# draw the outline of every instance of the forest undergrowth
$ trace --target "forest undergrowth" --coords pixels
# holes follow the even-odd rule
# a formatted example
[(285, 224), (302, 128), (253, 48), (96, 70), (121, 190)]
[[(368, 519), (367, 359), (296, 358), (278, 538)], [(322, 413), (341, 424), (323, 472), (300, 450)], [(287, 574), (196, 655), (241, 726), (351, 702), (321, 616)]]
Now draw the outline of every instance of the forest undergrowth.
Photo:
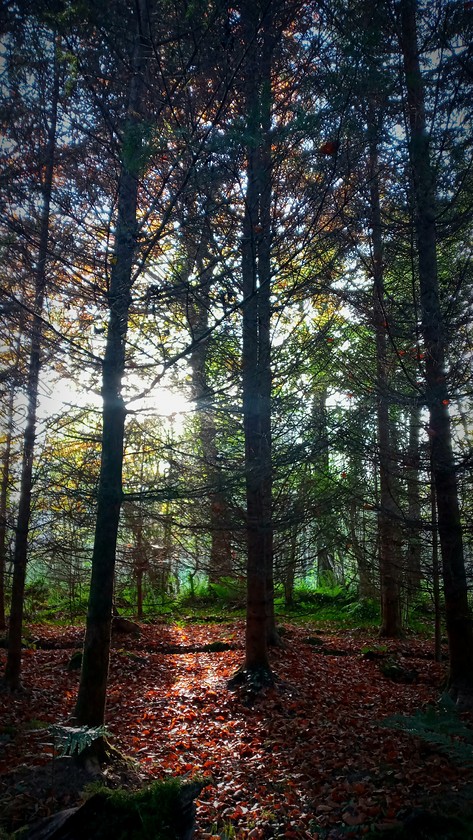
[[(307, 625), (284, 624), (284, 647), (273, 650), (270, 657), (276, 678), (275, 685), (255, 695), (243, 688), (230, 690), (226, 683), (243, 661), (244, 624), (241, 620), (224, 623), (186, 624), (142, 624), (140, 636), (114, 636), (106, 722), (114, 746), (136, 761), (141, 779), (204, 776), (207, 782), (197, 802), (196, 838), (228, 840), (235, 838), (303, 838), (318, 840), (384, 835), (394, 837), (414, 820), (420, 820), (420, 830), (405, 837), (471, 837), (467, 827), (458, 835), (454, 815), (468, 812), (472, 791), (472, 769), (435, 744), (382, 724), (394, 714), (410, 715), (439, 700), (447, 668), (433, 660), (432, 641), (412, 636), (401, 641), (379, 642), (370, 630), (321, 630)], [(24, 649), (24, 694), (0, 694), (0, 808), (3, 830), (8, 832), (69, 805), (75, 796), (54, 790), (54, 774), (46, 795), (16, 782), (19, 766), (47, 765), (55, 753), (49, 726), (68, 723), (77, 694), (79, 671), (70, 669), (71, 654), (81, 646), (83, 628), (28, 625), (29, 646)], [(433, 813), (448, 821), (441, 834), (438, 819), (434, 831), (421, 826)], [(385, 663), (397, 665), (394, 671), (381, 667)]]

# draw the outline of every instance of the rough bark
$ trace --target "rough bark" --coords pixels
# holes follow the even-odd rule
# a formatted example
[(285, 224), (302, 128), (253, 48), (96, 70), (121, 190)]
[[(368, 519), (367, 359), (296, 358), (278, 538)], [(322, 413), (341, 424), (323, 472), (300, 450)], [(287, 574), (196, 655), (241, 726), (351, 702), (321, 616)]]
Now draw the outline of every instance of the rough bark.
[[(109, 660), (116, 547), (122, 495), (123, 442), (126, 411), (121, 391), (125, 364), (125, 351), (133, 267), (136, 246), (137, 220), (138, 173), (133, 165), (124, 158), (121, 167), (116, 230), (109, 296), (109, 316), (106, 346), (102, 372), (102, 445), (91, 581), (80, 683), (74, 717), (80, 725), (95, 726), (104, 723)], [(130, 82), (127, 119), (124, 133), (138, 139), (145, 88), (146, 53), (148, 12), (145, 0), (140, 0), (138, 7), (139, 16), (133, 58), (133, 71)]]
[(453, 453), (446, 365), (447, 336), (439, 294), (436, 231), (436, 193), (434, 171), (431, 161), (429, 138), (426, 125), (424, 88), (419, 59), (417, 36), (417, 5), (415, 0), (400, 0), (401, 44), (403, 53), (410, 137), (409, 147), (415, 207), (415, 220), (423, 336), (425, 348), (426, 401), (429, 412), (429, 434), (431, 450), (431, 464), (436, 497), (439, 537), (444, 589), (446, 626), (449, 643), (450, 665), (449, 685), (451, 694), (460, 706), (473, 704), (473, 632), (469, 607), (455, 461)]
[(42, 315), (47, 284), (47, 264), (50, 229), (50, 207), (52, 194), (55, 158), (58, 109), (60, 84), (60, 68), (55, 44), (52, 70), (53, 74), (49, 120), (44, 155), (44, 178), (41, 186), (42, 196), (38, 251), (34, 283), (34, 300), (31, 327), (31, 341), (26, 385), (27, 391), (27, 408), (24, 435), (19, 498), (13, 559), (13, 574), (8, 639), (8, 653), (4, 679), (6, 687), (13, 692), (21, 687), (21, 642), (23, 622), (24, 593), (26, 576), (31, 506), (33, 471), (36, 435), (38, 396), (43, 332), (42, 327)]
[(272, 483), (273, 479), (272, 452), (272, 398), (271, 335), (271, 219), (272, 187), (271, 123), (272, 88), (271, 79), (272, 52), (273, 48), (272, 19), (269, 9), (265, 9), (262, 25), (263, 41), (261, 51), (260, 111), (261, 129), (259, 153), (257, 157), (259, 192), (259, 223), (256, 243), (258, 259), (258, 314), (259, 372), (261, 445), (261, 486), (263, 513), (264, 559), (266, 571), (267, 605), (267, 637), (269, 645), (278, 645), (280, 641), (276, 628), (274, 608), (274, 539), (272, 515)]
[(293, 524), (290, 531), (290, 535), (287, 558), (283, 568), (283, 579), (285, 603), (286, 608), (293, 606), (294, 600), (294, 592), (295, 576), (297, 565), (297, 541), (298, 529), (296, 524)]
[(373, 307), (376, 345), (377, 425), (378, 448), (379, 452), (380, 506), (378, 520), (381, 588), (381, 620), (380, 635), (386, 637), (398, 637), (402, 634), (400, 595), (401, 555), (397, 524), (398, 508), (396, 503), (393, 475), (393, 467), (388, 375), (387, 370), (387, 317), (385, 307), (382, 229), (379, 184), (379, 167), (377, 147), (379, 128), (379, 117), (371, 111), (369, 119), (370, 191), (370, 204), (372, 240)]
[(209, 326), (208, 315), (210, 307), (210, 292), (212, 280), (210, 253), (208, 253), (211, 235), (211, 207), (205, 213), (201, 240), (195, 248), (195, 255), (192, 260), (199, 277), (199, 287), (188, 307), (188, 316), (195, 345), (190, 357), (190, 362), (192, 373), (192, 396), (198, 408), (199, 432), (203, 458), (203, 470), (208, 486), (208, 502), (211, 536), (211, 544), (208, 573), (210, 582), (214, 583), (232, 574), (231, 539), (228, 505), (224, 490), (222, 471), (219, 465), (218, 452), (216, 442), (217, 430), (206, 368), (208, 352), (208, 342), (199, 340), (207, 331)]
[(408, 537), (408, 543), (406, 563), (406, 582), (408, 599), (412, 600), (418, 594), (422, 578), (421, 563), (422, 549), (421, 530), (421, 510), (419, 468), (419, 439), (420, 417), (419, 407), (415, 403), (410, 410), (409, 435), (406, 476), (409, 526)]
[[(247, 152), (247, 182), (242, 243), (242, 284), (243, 288), (242, 327), (243, 338), (242, 369), (246, 496), (247, 538), (247, 597), (245, 670), (270, 671), (267, 648), (268, 638), (268, 554), (272, 545), (271, 535), (268, 529), (268, 493), (271, 477), (268, 473), (270, 442), (267, 414), (270, 401), (270, 374), (267, 341), (269, 315), (265, 308), (269, 302), (269, 277), (265, 286), (259, 276), (259, 250), (262, 244), (261, 235), (269, 236), (269, 231), (264, 229), (260, 218), (262, 194), (261, 127), (261, 92), (259, 82), (260, 72), (258, 46), (259, 8), (246, 0), (242, 4), (242, 18), (244, 23), (247, 47), (246, 80), (246, 102), (249, 142)], [(264, 243), (261, 270), (266, 269)]]
[(0, 630), (6, 630), (6, 614), (5, 610), (6, 588), (7, 541), (8, 497), (8, 489), (10, 485), (11, 473), (12, 444), (14, 431), (14, 407), (20, 361), (21, 347), (22, 323), (20, 325), (15, 354), (15, 359), (10, 380), (6, 411), (5, 439), (2, 457), (0, 493)]
[(319, 586), (332, 586), (336, 581), (335, 567), (332, 546), (330, 546), (330, 535), (333, 531), (331, 503), (325, 491), (327, 478), (329, 474), (329, 448), (327, 426), (327, 388), (324, 384), (322, 388), (318, 387), (313, 396), (312, 413), (312, 432), (317, 453), (314, 458), (314, 470), (321, 483), (321, 488), (318, 492), (318, 498), (315, 511), (315, 516), (317, 527), (316, 547), (317, 553), (317, 580)]

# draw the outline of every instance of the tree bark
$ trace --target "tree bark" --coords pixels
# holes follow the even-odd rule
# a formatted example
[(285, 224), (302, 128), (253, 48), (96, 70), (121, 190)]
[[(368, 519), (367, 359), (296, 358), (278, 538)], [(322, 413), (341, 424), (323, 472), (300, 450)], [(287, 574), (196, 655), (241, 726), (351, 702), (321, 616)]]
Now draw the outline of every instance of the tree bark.
[[(208, 352), (208, 342), (198, 340), (207, 332), (209, 324), (208, 315), (210, 307), (210, 292), (212, 280), (212, 273), (208, 266), (211, 264), (209, 248), (211, 237), (211, 200), (205, 213), (200, 241), (194, 248), (195, 256), (190, 261), (196, 265), (199, 278), (199, 287), (188, 307), (188, 316), (193, 338), (196, 342), (190, 357), (190, 364), (192, 372), (192, 396), (198, 407), (198, 418), (203, 459), (203, 471), (208, 483), (208, 502), (211, 536), (211, 546), (208, 570), (209, 582), (214, 583), (232, 575), (231, 540), (228, 506), (224, 490), (222, 472), (219, 462), (216, 442), (217, 430), (206, 368)], [(204, 258), (208, 256), (208, 265)]]
[(0, 630), (4, 631), (6, 627), (6, 611), (5, 607), (6, 593), (7, 536), (8, 502), (8, 489), (10, 484), (12, 455), (11, 451), (14, 431), (14, 411), (15, 397), (19, 380), (19, 372), (21, 349), (21, 340), (23, 329), (23, 323), (21, 318), (20, 323), (15, 353), (15, 359), (9, 384), (8, 400), (6, 408), (6, 417), (5, 440), (2, 458), (0, 493)]
[(406, 472), (409, 529), (408, 534), (408, 542), (406, 566), (406, 575), (407, 595), (410, 600), (414, 599), (419, 593), (422, 576), (421, 562), (422, 552), (421, 527), (421, 508), (419, 474), (419, 439), (420, 417), (419, 407), (416, 403), (410, 407), (408, 455), (408, 466)]
[(330, 471), (329, 462), (329, 448), (327, 424), (327, 388), (325, 382), (321, 388), (318, 382), (313, 396), (312, 411), (312, 435), (314, 439), (317, 454), (314, 457), (313, 466), (316, 479), (317, 497), (315, 512), (315, 516), (317, 527), (316, 548), (317, 554), (317, 580), (318, 586), (333, 586), (336, 582), (335, 566), (332, 547), (330, 543), (330, 536), (333, 530), (331, 503), (327, 497), (326, 484)]
[(259, 7), (245, 0), (242, 4), (242, 17), (245, 28), (247, 51), (246, 76), (246, 102), (249, 142), (247, 150), (247, 182), (242, 243), (242, 280), (243, 292), (242, 323), (243, 341), (242, 364), (243, 407), (245, 446), (245, 463), (247, 534), (247, 597), (245, 671), (260, 671), (270, 673), (268, 654), (268, 615), (269, 553), (272, 548), (272, 534), (269, 530), (270, 514), (268, 507), (268, 493), (271, 487), (270, 462), (270, 414), (270, 363), (268, 342), (269, 326), (269, 277), (266, 277), (268, 240), (263, 243), (259, 236), (269, 237), (269, 230), (264, 228), (260, 216), (267, 196), (262, 197), (260, 57), (258, 45)]
[(437, 503), (438, 526), (445, 600), (446, 627), (449, 642), (450, 664), (449, 691), (459, 705), (473, 705), (473, 635), (465, 570), (462, 527), (458, 499), (457, 479), (453, 452), (446, 370), (447, 335), (439, 295), (436, 237), (436, 199), (434, 169), (431, 162), (429, 139), (426, 126), (424, 88), (419, 59), (417, 36), (417, 5), (415, 0), (400, 0), (401, 44), (403, 53), (410, 136), (409, 147), (415, 205), (415, 218), (423, 336), (425, 347), (426, 400), (429, 412), (429, 434), (431, 449), (431, 463)]
[[(117, 220), (109, 296), (109, 317), (107, 339), (102, 372), (102, 447), (91, 580), (81, 675), (74, 717), (80, 725), (94, 726), (104, 724), (109, 661), (116, 547), (122, 496), (123, 445), (126, 411), (121, 391), (125, 365), (125, 350), (137, 233), (138, 172), (132, 162), (123, 157), (120, 176)], [(138, 142), (145, 87), (146, 54), (148, 13), (146, 0), (140, 0), (133, 58), (133, 70), (130, 82), (125, 136)]]
[(37, 263), (34, 281), (35, 285), (30, 350), (27, 378), (27, 410), (23, 441), (23, 453), (21, 470), (19, 502), (13, 559), (13, 574), (9, 623), (7, 660), (4, 679), (6, 687), (11, 691), (21, 689), (21, 642), (23, 622), (24, 595), (26, 576), (31, 506), (33, 471), (35, 448), (39, 383), (43, 332), (42, 327), (42, 315), (47, 283), (47, 262), (50, 227), (50, 208), (52, 193), (55, 160), (57, 124), (60, 83), (60, 70), (55, 41), (54, 48), (50, 115), (44, 154), (44, 177), (42, 185), (42, 202)]
[(377, 421), (377, 429), (379, 456), (380, 504), (378, 520), (381, 588), (381, 620), (380, 635), (384, 637), (398, 638), (402, 632), (400, 597), (401, 554), (397, 523), (398, 507), (396, 503), (393, 475), (392, 441), (387, 366), (387, 316), (385, 308), (382, 229), (379, 184), (378, 138), (380, 118), (370, 107), (369, 124), (370, 192), (370, 203), (372, 238), (373, 305), (376, 345)]
[(272, 378), (271, 355), (271, 235), (272, 171), (271, 138), (271, 116), (272, 94), (271, 72), (273, 44), (272, 25), (272, 16), (269, 8), (263, 8), (260, 83), (260, 111), (261, 131), (259, 151), (257, 157), (259, 192), (259, 222), (256, 240), (258, 260), (258, 314), (259, 372), (261, 445), (261, 488), (263, 513), (264, 563), (266, 567), (267, 613), (267, 639), (269, 645), (279, 645), (280, 641), (276, 628), (274, 605), (274, 541), (272, 507), (272, 488), (273, 476), (272, 453)]

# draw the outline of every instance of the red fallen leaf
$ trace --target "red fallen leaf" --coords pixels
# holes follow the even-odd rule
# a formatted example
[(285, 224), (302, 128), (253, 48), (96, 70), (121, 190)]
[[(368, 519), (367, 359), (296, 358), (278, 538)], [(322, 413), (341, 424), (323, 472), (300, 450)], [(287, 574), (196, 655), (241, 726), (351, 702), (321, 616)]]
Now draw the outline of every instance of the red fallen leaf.
[(361, 824), (366, 821), (366, 814), (359, 812), (351, 813), (347, 811), (342, 814), (342, 818), (345, 823), (349, 826), (356, 826)]
[(329, 813), (331, 812), (339, 806), (336, 802), (332, 802), (329, 804), (321, 804), (316, 806), (316, 812), (322, 814)]
[(366, 784), (362, 782), (357, 782), (359, 783), (354, 783), (352, 786), (352, 791), (359, 796), (359, 795), (363, 795), (366, 791), (367, 790), (367, 786)]

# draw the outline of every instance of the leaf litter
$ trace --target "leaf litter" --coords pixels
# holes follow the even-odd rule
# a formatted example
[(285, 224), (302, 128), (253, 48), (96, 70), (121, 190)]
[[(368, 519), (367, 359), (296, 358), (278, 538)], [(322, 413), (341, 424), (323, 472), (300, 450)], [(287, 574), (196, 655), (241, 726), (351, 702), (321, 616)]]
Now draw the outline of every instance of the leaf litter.
[[(249, 698), (244, 689), (230, 690), (226, 683), (242, 663), (244, 646), (243, 622), (198, 626), (142, 625), (140, 638), (113, 638), (106, 723), (114, 745), (137, 761), (142, 779), (204, 776), (208, 782), (197, 802), (197, 838), (218, 838), (311, 838), (315, 840), (363, 837), (375, 828), (383, 832), (401, 823), (404, 815), (423, 807), (445, 809), (453, 798), (465, 803), (471, 794), (472, 774), (431, 745), (405, 732), (382, 728), (382, 721), (394, 714), (410, 715), (438, 699), (446, 668), (431, 659), (431, 642), (412, 638), (399, 642), (387, 642), (388, 654), (416, 669), (417, 681), (409, 684), (394, 683), (382, 674), (376, 661), (363, 655), (362, 650), (373, 645), (373, 637), (355, 632), (324, 634), (323, 649), (308, 642), (308, 629), (287, 625), (284, 648), (270, 652), (276, 683)], [(54, 753), (49, 726), (67, 723), (76, 699), (79, 673), (66, 670), (71, 648), (83, 637), (81, 628), (45, 628), (38, 625), (28, 628), (36, 646), (25, 652), (23, 667), (25, 694), (0, 695), (0, 773), (8, 780), (16, 767), (46, 764)], [(217, 642), (231, 643), (233, 649), (203, 652), (202, 646)], [(34, 802), (34, 789), (27, 794)]]

